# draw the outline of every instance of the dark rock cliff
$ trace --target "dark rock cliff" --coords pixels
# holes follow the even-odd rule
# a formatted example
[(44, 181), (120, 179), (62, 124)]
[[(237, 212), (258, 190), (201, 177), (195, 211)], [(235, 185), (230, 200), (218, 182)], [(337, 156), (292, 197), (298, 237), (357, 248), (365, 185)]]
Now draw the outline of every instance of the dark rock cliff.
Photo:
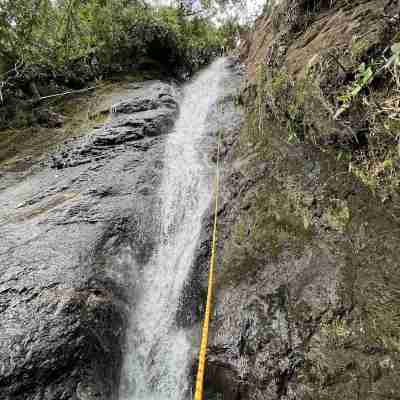
[[(309, 399), (396, 399), (400, 390), (398, 378), (400, 369), (399, 272), (400, 243), (398, 126), (393, 122), (400, 114), (398, 107), (385, 107), (396, 99), (396, 78), (387, 70), (379, 70), (390, 46), (398, 40), (398, 15), (393, 1), (281, 1), (268, 15), (259, 19), (256, 30), (243, 46), (242, 60), (247, 66), (247, 83), (242, 96), (245, 112), (243, 126), (226, 137), (229, 147), (225, 155), (224, 200), (220, 212), (220, 259), (208, 362), (207, 385), (210, 399), (248, 400)], [(374, 71), (374, 79), (346, 104), (342, 113), (336, 113), (343, 105), (340, 95), (351, 90), (367, 66)], [(378, 113), (371, 105), (376, 103), (383, 104)]]
[(177, 114), (179, 90), (172, 84), (155, 81), (148, 82), (130, 84), (125, 88), (128, 95), (115, 95), (113, 101), (113, 113), (110, 120), (79, 139), (71, 140), (62, 146), (62, 150), (50, 156), (47, 165), (29, 178), (17, 182), (5, 180), (0, 196), (0, 400), (116, 399), (127, 314), (135, 292), (133, 274), (138, 273), (152, 249), (151, 223), (154, 192), (160, 181), (164, 143), (163, 134), (170, 129)]

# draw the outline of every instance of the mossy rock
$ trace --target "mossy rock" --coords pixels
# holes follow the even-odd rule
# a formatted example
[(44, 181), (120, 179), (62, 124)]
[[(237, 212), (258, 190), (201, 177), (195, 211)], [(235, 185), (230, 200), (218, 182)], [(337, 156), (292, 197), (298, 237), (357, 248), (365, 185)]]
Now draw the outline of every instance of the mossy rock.
[(256, 275), (257, 271), (267, 263), (278, 259), (282, 252), (286, 251), (294, 252), (300, 256), (309, 242), (313, 239), (314, 235), (310, 221), (310, 215), (308, 207), (309, 201), (306, 194), (295, 187), (282, 187), (278, 181), (273, 179), (261, 187), (250, 201), (250, 206), (245, 215), (242, 215), (240, 221), (234, 226), (230, 241), (225, 248), (219, 281), (235, 285), (245, 279), (251, 279)]

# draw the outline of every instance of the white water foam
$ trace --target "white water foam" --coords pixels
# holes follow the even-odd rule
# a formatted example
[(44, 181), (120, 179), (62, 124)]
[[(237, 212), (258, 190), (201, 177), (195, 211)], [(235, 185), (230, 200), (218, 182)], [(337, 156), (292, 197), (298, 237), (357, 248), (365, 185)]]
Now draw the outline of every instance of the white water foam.
[(221, 82), (226, 71), (225, 60), (219, 59), (201, 73), (184, 88), (184, 94), (180, 109), (180, 114), (173, 130), (167, 140), (165, 153), (163, 177), (159, 193), (161, 205), (160, 215), (161, 233), (159, 243), (151, 260), (144, 268), (141, 280), (141, 291), (138, 303), (131, 317), (131, 322), (127, 337), (128, 353), (125, 357), (120, 388), (120, 400), (183, 400), (188, 392), (188, 378), (190, 365), (191, 341), (184, 329), (177, 327), (175, 319), (180, 299), (185, 283), (189, 277), (200, 235), (202, 218), (212, 199), (211, 174), (210, 167), (201, 151), (207, 124), (207, 118), (219, 95)]

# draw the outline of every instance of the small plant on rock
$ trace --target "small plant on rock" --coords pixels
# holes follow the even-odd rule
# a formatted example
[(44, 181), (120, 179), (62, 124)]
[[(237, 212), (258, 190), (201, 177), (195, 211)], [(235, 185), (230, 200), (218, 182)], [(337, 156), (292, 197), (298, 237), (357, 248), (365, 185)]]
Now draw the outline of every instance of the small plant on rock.
[(400, 43), (396, 43), (391, 46), (392, 55), (385, 65), (384, 67), (391, 70), (392, 71), (396, 81), (397, 86), (400, 87), (400, 79), (399, 75), (400, 61)]
[(374, 77), (374, 73), (371, 66), (367, 66), (364, 62), (359, 67), (356, 79), (345, 93), (338, 98), (342, 105), (336, 113), (334, 117), (336, 119), (344, 112), (349, 109), (353, 100), (359, 95), (359, 93), (371, 83)]

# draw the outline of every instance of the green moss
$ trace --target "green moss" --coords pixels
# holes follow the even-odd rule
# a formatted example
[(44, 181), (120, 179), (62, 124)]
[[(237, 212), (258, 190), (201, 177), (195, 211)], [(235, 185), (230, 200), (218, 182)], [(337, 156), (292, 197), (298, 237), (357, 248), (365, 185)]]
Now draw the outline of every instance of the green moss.
[(251, 200), (251, 205), (247, 213), (241, 216), (240, 221), (234, 226), (230, 241), (224, 250), (223, 263), (221, 270), (221, 276), (217, 279), (221, 282), (234, 285), (245, 279), (251, 279), (265, 263), (276, 260), (285, 249), (296, 254), (302, 255), (307, 243), (311, 241), (314, 235), (310, 222), (311, 216), (304, 200), (304, 195), (295, 188), (290, 189), (279, 187), (279, 182), (273, 181), (262, 187)]
[(344, 345), (346, 341), (351, 335), (351, 330), (345, 320), (338, 319), (334, 319), (330, 321), (325, 319), (320, 322), (320, 327), (321, 337), (323, 341), (326, 344), (333, 347), (339, 347)]
[(271, 81), (270, 86), (271, 90), (270, 94), (274, 97), (278, 97), (279, 95), (284, 94), (288, 91), (290, 87), (290, 83), (289, 76), (286, 71), (281, 71), (275, 73)]
[[(40, 109), (49, 110), (62, 115), (64, 122), (63, 126), (56, 128), (42, 127), (36, 124), (29, 128), (17, 126), (12, 129), (0, 130), (0, 165), (4, 171), (26, 171), (39, 160), (45, 157), (61, 143), (69, 139), (89, 134), (94, 126), (105, 122), (109, 116), (109, 109), (112, 103), (113, 93), (124, 91), (124, 83), (119, 83), (104, 82), (95, 93), (77, 96), (56, 98), (43, 105)], [(34, 113), (38, 114), (39, 109), (35, 109), (26, 113), (26, 119)], [(21, 111), (21, 116), (25, 113)]]
[(270, 130), (269, 126), (277, 124), (286, 131), (286, 141), (290, 144), (295, 144), (301, 142), (307, 142), (315, 145), (321, 142), (321, 138), (329, 133), (338, 129), (327, 104), (327, 99), (323, 99), (321, 90), (318, 86), (318, 79), (311, 74), (295, 79), (285, 69), (275, 70), (260, 67), (258, 71), (254, 113), (254, 117), (258, 123), (257, 129), (262, 132), (257, 133), (257, 138), (262, 138)]
[(399, 131), (400, 133), (400, 121), (396, 119), (391, 118), (387, 118), (384, 122), (383, 124), (384, 128), (389, 135), (394, 136), (398, 134)]
[(332, 205), (328, 208), (325, 215), (325, 219), (328, 225), (332, 228), (341, 232), (345, 231), (350, 221), (350, 211), (346, 201), (341, 200), (337, 199), (332, 201)]
[(362, 58), (366, 53), (370, 47), (370, 43), (366, 40), (364, 39), (354, 38), (351, 45), (351, 51), (352, 57), (355, 62), (360, 62)]

